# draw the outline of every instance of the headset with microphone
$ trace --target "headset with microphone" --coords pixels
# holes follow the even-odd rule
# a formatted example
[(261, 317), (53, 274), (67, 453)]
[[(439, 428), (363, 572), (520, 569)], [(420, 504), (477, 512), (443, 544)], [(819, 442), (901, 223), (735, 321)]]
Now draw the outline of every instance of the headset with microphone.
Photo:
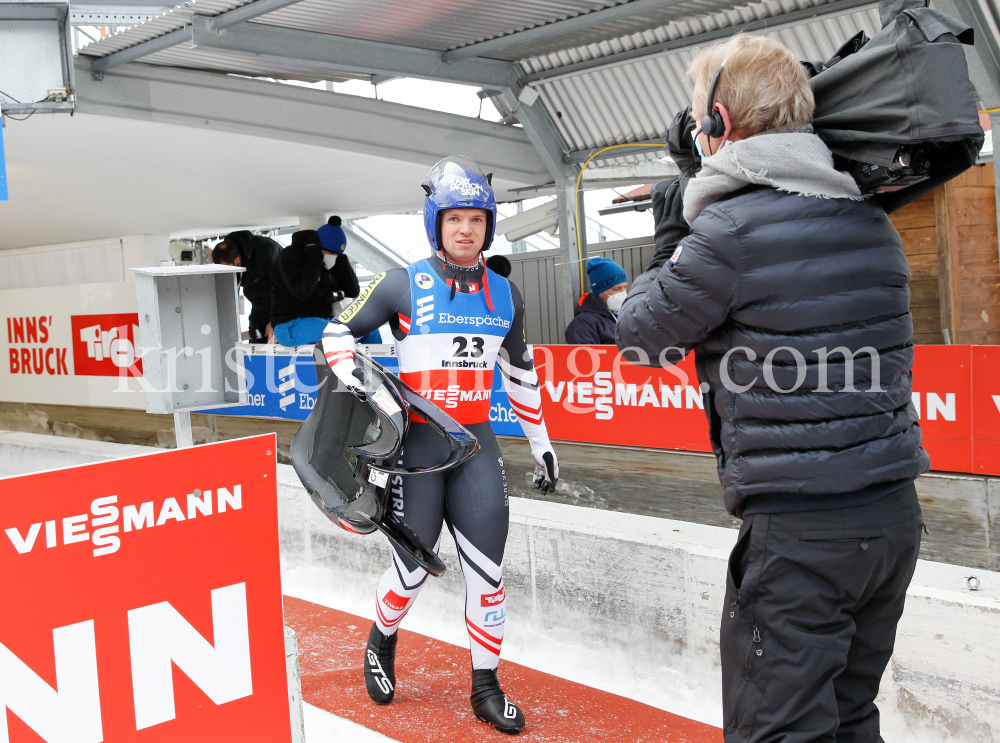
[[(714, 110), (714, 100), (724, 67), (725, 62), (719, 68), (710, 87), (707, 103), (707, 114), (701, 118), (701, 124), (700, 133), (704, 133), (709, 138), (713, 137), (718, 138), (724, 135), (726, 127), (722, 116), (719, 111)], [(696, 141), (699, 132), (695, 132), (693, 137)], [(716, 154), (711, 152), (710, 155)]]

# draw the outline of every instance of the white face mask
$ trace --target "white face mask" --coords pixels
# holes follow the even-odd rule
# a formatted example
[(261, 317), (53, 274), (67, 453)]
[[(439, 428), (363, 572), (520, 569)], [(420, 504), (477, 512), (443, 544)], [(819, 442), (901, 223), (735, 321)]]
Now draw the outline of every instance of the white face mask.
[(696, 134), (694, 138), (695, 147), (698, 154), (699, 161), (703, 161), (705, 159), (705, 155), (700, 141), (700, 137)]
[(325, 252), (323, 254), (323, 260), (324, 266), (326, 270), (332, 269), (335, 264), (337, 259), (337, 255)]
[(623, 305), (627, 295), (627, 292), (623, 291), (610, 295), (607, 300), (607, 306), (611, 312), (617, 315)]

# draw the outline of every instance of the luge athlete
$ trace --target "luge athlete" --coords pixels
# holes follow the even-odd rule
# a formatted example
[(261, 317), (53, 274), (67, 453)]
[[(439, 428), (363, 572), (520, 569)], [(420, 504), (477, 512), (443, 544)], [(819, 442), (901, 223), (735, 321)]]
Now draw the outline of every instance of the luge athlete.
[[(502, 455), (489, 423), (493, 368), (498, 364), (512, 407), (520, 419), (536, 463), (535, 484), (544, 491), (554, 490), (559, 468), (543, 421), (537, 377), (525, 342), (522, 299), (515, 285), (485, 267), (482, 256), (494, 238), (497, 209), (489, 176), (468, 158), (450, 157), (435, 164), (423, 186), (426, 196), (423, 221), (435, 257), (376, 275), (357, 300), (328, 326), (321, 344), (326, 358), (336, 376), (348, 386), (359, 386), (353, 359), (355, 340), (389, 322), (395, 342), (401, 378), (475, 434), (482, 448), (461, 467), (446, 473), (397, 476), (392, 484), (394, 511), (428, 544), (439, 550), (443, 523), (455, 539), (467, 587), (466, 618), (473, 667), (471, 703), (477, 717), (510, 734), (522, 731), (524, 714), (502, 692), (496, 673), (505, 626), (505, 597), (502, 568), (509, 522), (508, 491)], [(395, 692), (396, 630), (424, 584), (428, 573), (393, 549), (393, 565), (380, 579), (376, 599), (377, 619), (370, 632), (364, 665), (367, 693), (378, 704), (389, 704)], [(402, 453), (404, 467), (427, 466), (447, 457), (447, 443), (419, 418), (411, 423)]]

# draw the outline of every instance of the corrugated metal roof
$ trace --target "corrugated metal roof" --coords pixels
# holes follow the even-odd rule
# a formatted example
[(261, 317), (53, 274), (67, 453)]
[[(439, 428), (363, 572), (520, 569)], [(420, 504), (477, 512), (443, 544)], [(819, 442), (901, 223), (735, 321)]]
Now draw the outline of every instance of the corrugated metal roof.
[(124, 30), (81, 48), (78, 53), (89, 56), (102, 57), (171, 32), (191, 23), (191, 19), (195, 14), (214, 16), (246, 4), (252, 0), (191, 0), (155, 18)]
[[(674, 115), (690, 101), (690, 86), (685, 73), (694, 48), (685, 47), (558, 78), (560, 70), (582, 62), (597, 61), (619, 53), (685, 40), (703, 34), (737, 30), (749, 23), (767, 22), (778, 28), (767, 32), (782, 40), (802, 59), (827, 60), (841, 43), (861, 28), (872, 36), (881, 28), (874, 0), (871, 7), (783, 25), (783, 19), (825, 6), (834, 0), (681, 0), (675, 4), (530, 43), (509, 47), (487, 56), (519, 62), (526, 74), (553, 71), (557, 77), (534, 82), (569, 151), (587, 150), (612, 144), (653, 140), (663, 137)], [(344, 36), (433, 50), (443, 51), (622, 5), (614, 0), (304, 0), (255, 19), (250, 23)], [(188, 42), (143, 58), (144, 63), (313, 82), (365, 77), (292, 61), (261, 60), (254, 57), (193, 48)], [(195, 14), (213, 16), (246, 4), (249, 0), (191, 0), (173, 11), (81, 49), (83, 55), (104, 56), (188, 25)], [(603, 162), (616, 163), (650, 159), (663, 153), (630, 154), (625, 150), (622, 157)], [(990, 23), (996, 16), (996, 0), (979, 0)]]
[[(586, 150), (612, 144), (653, 140), (663, 138), (676, 112), (690, 103), (692, 89), (685, 72), (697, 48), (686, 47), (629, 63), (541, 83), (536, 86), (570, 150)], [(568, 64), (601, 58), (618, 52), (691, 36), (724, 27), (734, 28), (762, 17), (773, 17), (779, 20), (782, 9), (790, 10), (788, 1), (771, 0), (726, 13), (670, 24), (639, 35), (620, 38), (523, 61), (522, 65), (527, 71), (556, 70)], [(873, 36), (881, 26), (876, 8), (841, 15), (769, 32), (791, 48), (800, 59), (827, 60), (847, 38), (861, 29)], [(802, 8), (812, 4), (800, 1)]]
[[(441, 51), (449, 50), (578, 17), (626, 3), (603, 0), (415, 0), (407, 3), (390, 3), (383, 0), (304, 0), (264, 15), (250, 22)], [(514, 61), (630, 34), (640, 33), (676, 20), (731, 9), (741, 0), (684, 0), (675, 4), (530, 43), (519, 44), (488, 56)], [(195, 14), (213, 16), (245, 4), (247, 0), (191, 0), (170, 13), (86, 47), (85, 55), (102, 56), (181, 27)]]
[(439, 51), (576, 16), (586, 12), (619, 4), (610, 1), (566, 0), (416, 0), (403, 3), (391, 3), (384, 0), (302, 0), (292, 5), (261, 17), (255, 21), (264, 24), (390, 43)]
[(232, 54), (219, 50), (207, 50), (192, 48), (190, 41), (143, 58), (142, 63), (221, 73), (232, 73), (250, 77), (274, 78), (280, 80), (293, 80), (307, 82), (318, 82), (322, 81), (341, 82), (351, 79), (369, 79), (367, 75), (339, 72), (319, 72), (317, 66), (311, 63), (280, 62), (276, 60), (261, 60), (251, 56)]
[[(303, 0), (288, 7), (263, 16), (253, 22), (442, 51), (444, 51), (581, 16), (624, 3), (577, 0), (493, 0), (489, 2), (461, 0), (421, 0), (395, 5), (379, 0)], [(580, 31), (560, 34), (545, 40), (517, 45), (486, 56), (512, 61), (632, 33), (638, 33), (674, 20), (735, 7), (741, 0), (687, 0), (650, 12), (646, 12), (615, 21), (600, 23)]]

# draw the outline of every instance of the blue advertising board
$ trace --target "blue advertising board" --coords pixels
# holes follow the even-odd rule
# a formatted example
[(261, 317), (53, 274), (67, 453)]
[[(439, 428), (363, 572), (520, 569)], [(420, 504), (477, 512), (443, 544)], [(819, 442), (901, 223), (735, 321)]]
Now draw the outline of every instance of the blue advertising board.
[[(245, 357), (248, 405), (205, 410), (200, 413), (293, 420), (304, 420), (315, 405), (317, 394), (317, 379), (311, 346), (292, 349), (276, 346), (251, 346)], [(493, 389), (491, 394), (490, 423), (497, 435), (524, 436), (523, 432), (502, 385), (502, 376), (498, 371), (493, 374)], [(393, 345), (361, 345), (358, 349), (366, 353), (388, 371), (398, 374), (398, 365)]]

